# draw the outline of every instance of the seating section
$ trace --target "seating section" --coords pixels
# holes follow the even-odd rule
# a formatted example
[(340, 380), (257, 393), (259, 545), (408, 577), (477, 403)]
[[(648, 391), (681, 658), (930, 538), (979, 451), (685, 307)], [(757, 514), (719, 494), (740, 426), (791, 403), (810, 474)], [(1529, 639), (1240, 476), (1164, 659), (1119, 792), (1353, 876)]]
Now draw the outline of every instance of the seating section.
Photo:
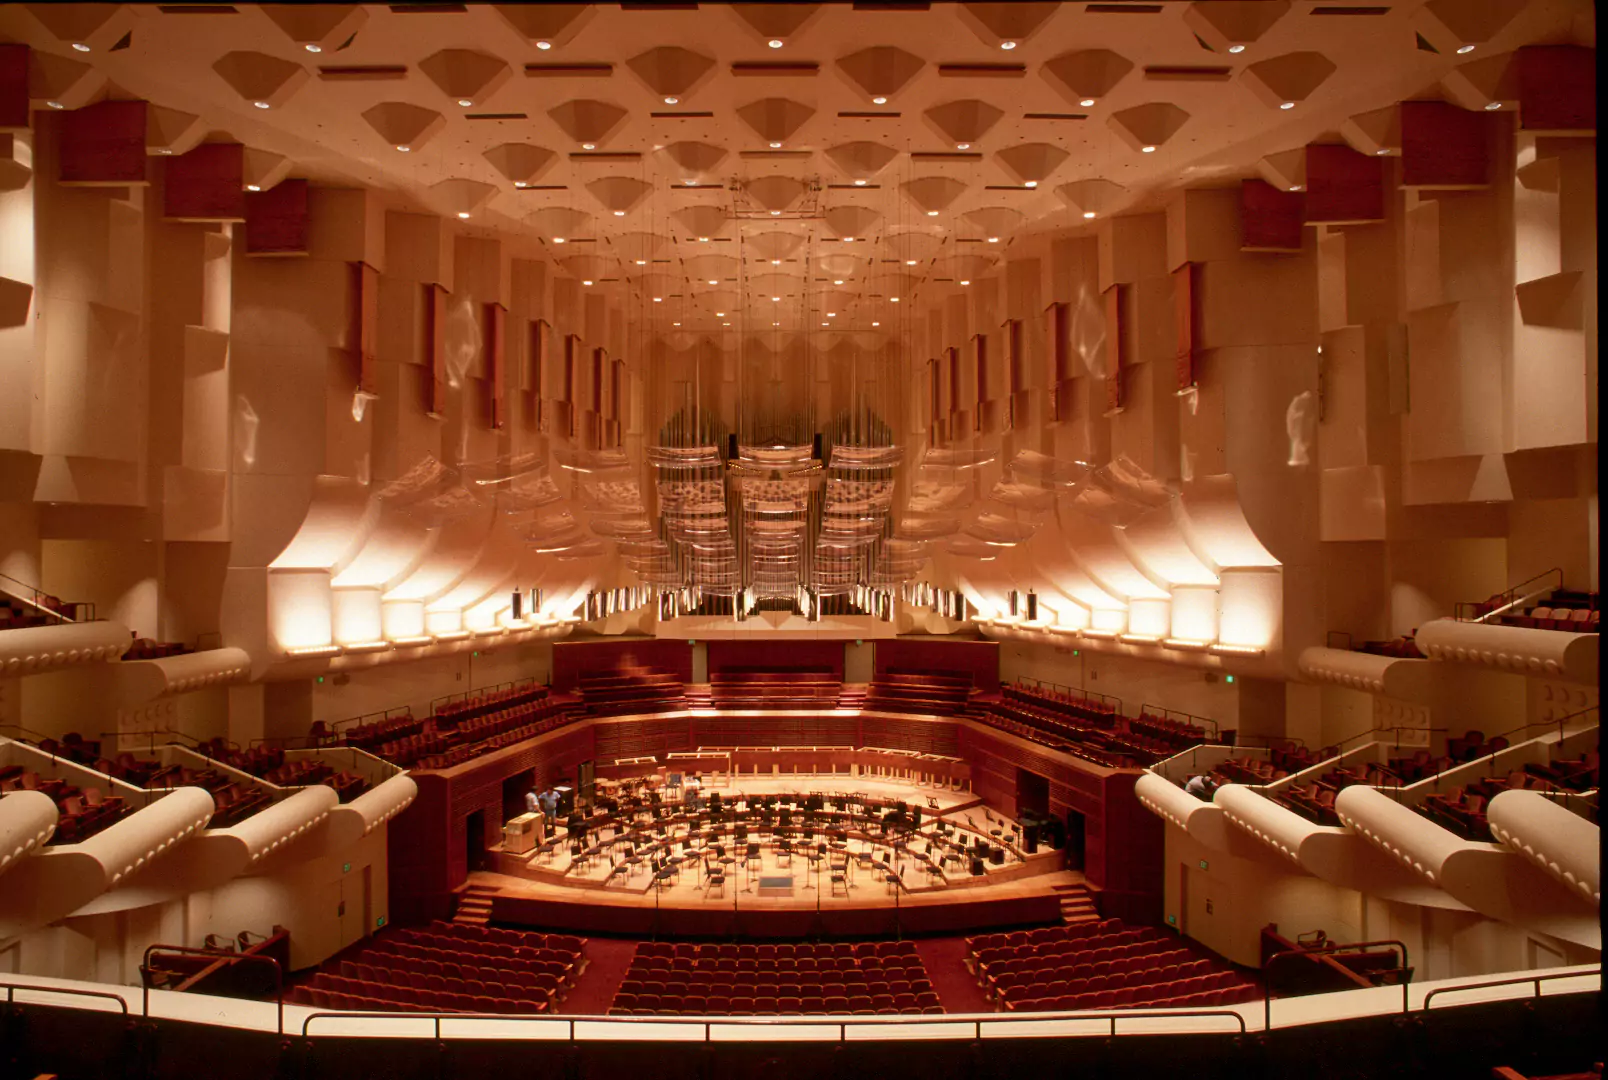
[(867, 691), (864, 707), (871, 710), (947, 714), (964, 711), (969, 703), (973, 683), (970, 675), (957, 675), (947, 672), (917, 671), (890, 671), (875, 676)]
[(1386, 641), (1365, 641), (1355, 647), (1355, 651), (1395, 658), (1424, 659), (1424, 654), (1417, 648), (1415, 634), (1408, 634)]
[[(68, 732), (59, 740), (47, 737), (31, 743), (43, 752), (55, 756), (65, 758), (79, 764), (93, 767), (100, 755), (100, 741), (85, 740), (78, 732)], [(32, 741), (23, 738), (24, 743)]]
[[(1504, 625), (1578, 633), (1598, 633), (1600, 629), (1600, 593), (1559, 588), (1555, 590), (1546, 598), (1529, 607), (1512, 609), (1495, 617), (1494, 621)], [(1507, 594), (1499, 594), (1475, 606), (1474, 613), (1476, 618), (1488, 615), (1510, 601)]]
[(682, 1015), (857, 1015), (943, 1013), (913, 942), (858, 942), (854, 943), (746, 944), (641, 943), (608, 1011), (615, 1016)]
[(94, 787), (77, 787), (64, 780), (42, 778), (36, 773), (17, 765), (2, 765), (0, 769), (0, 796), (14, 791), (33, 790), (48, 795), (55, 801), (59, 817), (51, 844), (74, 844), (84, 840), (121, 819), (129, 810), (120, 797), (106, 795)]
[(0, 630), (38, 627), (57, 624), (64, 620), (94, 619), (93, 605), (77, 602), (63, 601), (56, 597), (36, 592), (34, 599), (35, 606), (13, 596), (0, 593)]
[[(382, 719), (349, 727), (339, 732), (345, 745), (371, 750), (387, 743), (391, 743), (421, 733), (424, 729), (426, 721), (421, 718), (414, 718), (409, 710), (400, 715), (386, 717)], [(320, 728), (321, 724), (315, 723), (314, 728)]]
[(837, 707), (842, 691), (842, 680), (829, 670), (794, 670), (788, 671), (729, 670), (710, 674), (711, 703), (713, 707), (723, 709), (829, 709)]
[(676, 710), (686, 706), (686, 686), (676, 674), (648, 668), (638, 670), (585, 675), (579, 681), (578, 690), (586, 712), (598, 716), (646, 713)]
[(152, 660), (187, 654), (196, 651), (183, 643), (173, 642), (161, 642), (146, 638), (141, 638), (135, 640), (120, 659), (126, 661)]
[(1001, 934), (987, 934), (967, 939), (967, 961), (984, 993), (1003, 1011), (1062, 1011), (1120, 1008), (1212, 1007), (1251, 1001), (1261, 996), (1260, 985), (1223, 962), (1199, 955), (1181, 944), (1182, 939), (1150, 927), (1127, 927), (1119, 918)]
[(1523, 789), (1587, 795), (1578, 805), (1595, 821), (1597, 804), (1596, 793), (1599, 781), (1599, 756), (1595, 750), (1577, 757), (1553, 760), (1545, 764), (1530, 763), (1501, 777), (1490, 777), (1453, 788), (1446, 792), (1427, 795), (1416, 809), (1463, 839), (1484, 842), (1494, 842), (1484, 810), (1491, 799), (1504, 790)]
[(347, 745), (356, 746), (401, 766), (430, 769), (447, 768), (568, 724), (575, 714), (574, 701), (551, 694), (549, 687), (529, 681), (439, 705), (431, 717), (419, 720), (406, 713), (347, 728), (342, 733)]
[(1022, 685), (1002, 686), (1000, 699), (973, 711), (973, 716), (987, 724), (1106, 767), (1119, 768), (1151, 765), (1196, 744), (1212, 741), (1203, 727), (1146, 712), (1137, 717), (1123, 717), (1113, 703), (1078, 695)]
[(505, 1014), (550, 1014), (575, 983), (584, 967), (584, 939), (566, 935), (457, 924), (436, 920), (426, 928), (398, 929), (377, 936), (359, 949), (327, 962), (310, 980), (293, 988), (285, 999), (296, 1004), (367, 1011), (388, 1010)]
[(272, 794), (264, 789), (239, 781), (218, 769), (195, 770), (185, 766), (167, 770), (148, 786), (153, 789), (193, 786), (202, 787), (210, 793), (215, 805), (215, 811), (208, 825), (209, 828), (226, 828), (238, 824), (255, 813), (271, 805), (274, 801)]
[(1334, 806), (1338, 792), (1353, 784), (1367, 784), (1376, 782), (1369, 771), (1346, 767), (1337, 767), (1308, 782), (1295, 784), (1271, 795), (1274, 801), (1318, 824), (1337, 828), (1343, 827)]

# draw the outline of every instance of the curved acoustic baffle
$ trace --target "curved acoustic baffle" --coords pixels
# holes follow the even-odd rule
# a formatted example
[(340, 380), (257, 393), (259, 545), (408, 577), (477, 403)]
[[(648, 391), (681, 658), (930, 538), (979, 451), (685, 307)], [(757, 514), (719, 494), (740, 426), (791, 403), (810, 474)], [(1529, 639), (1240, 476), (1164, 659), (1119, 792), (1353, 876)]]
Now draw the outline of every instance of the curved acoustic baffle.
[(0, 676), (17, 677), (87, 664), (101, 663), (116, 660), (129, 648), (130, 632), (126, 626), (111, 620), (0, 630)]
[(41, 792), (24, 790), (0, 797), (0, 874), (49, 840), (54, 833), (59, 816), (55, 801)]
[(417, 784), (405, 772), (391, 777), (350, 802), (334, 810), (331, 814), (342, 814), (355, 813), (361, 816), (363, 823), (361, 836), (367, 835), (405, 810), (417, 796)]
[(1282, 869), (1289, 869), (1279, 855), (1240, 830), (1231, 827), (1222, 807), (1215, 802), (1198, 799), (1155, 772), (1147, 772), (1138, 777), (1134, 791), (1142, 804), (1169, 823), (1181, 828), (1202, 845), (1227, 854)]
[(52, 847), (19, 861), (6, 876), (6, 888), (0, 891), (0, 941), (68, 916), (119, 885), (203, 828), (215, 810), (209, 792), (193, 786), (176, 789), (78, 844)]
[(242, 680), (251, 673), (251, 656), (243, 649), (227, 647), (156, 659), (124, 662), (117, 667), (116, 672), (125, 707), (133, 707), (165, 695), (183, 693)]
[(1475, 664), (1520, 674), (1554, 678), (1595, 686), (1599, 678), (1598, 635), (1442, 619), (1430, 620), (1419, 628), (1416, 637), (1419, 648), (1432, 660)]
[(1309, 873), (1337, 885), (1385, 899), (1452, 910), (1469, 910), (1468, 906), (1397, 863), (1360, 836), (1347, 829), (1321, 825), (1302, 816), (1246, 785), (1230, 784), (1218, 788), (1214, 797), (1229, 821), (1260, 840)]
[(1336, 798), (1336, 810), (1343, 823), (1473, 910), (1490, 917), (1600, 950), (1601, 934), (1597, 906), (1523, 856), (1502, 845), (1463, 840), (1406, 805), (1402, 805), (1376, 789), (1355, 784), (1342, 790)]
[(1397, 700), (1424, 701), (1435, 674), (1429, 660), (1390, 657), (1361, 652), (1320, 647), (1308, 647), (1301, 652), (1298, 662), (1300, 672), (1312, 679), (1375, 693), (1382, 693)]
[(1498, 793), (1487, 806), (1487, 815), (1492, 832), (1501, 842), (1519, 852), (1568, 887), (1600, 906), (1600, 828), (1535, 791), (1514, 789)]

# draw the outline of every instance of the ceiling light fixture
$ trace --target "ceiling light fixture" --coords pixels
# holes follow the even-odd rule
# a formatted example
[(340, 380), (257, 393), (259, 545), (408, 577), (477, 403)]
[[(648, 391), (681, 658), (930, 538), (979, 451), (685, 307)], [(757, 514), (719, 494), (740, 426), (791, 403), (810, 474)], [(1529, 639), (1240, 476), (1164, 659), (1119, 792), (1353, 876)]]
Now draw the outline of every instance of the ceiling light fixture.
[(595, 150), (596, 146), (594, 143), (582, 143), (582, 149), (588, 151)]
[(999, 237), (988, 237), (987, 240), (988, 243), (995, 243), (999, 242)]
[(927, 210), (927, 216), (939, 216), (939, 211), (935, 210)]
[(832, 318), (836, 317), (837, 312), (828, 312), (827, 315), (828, 318)]
[(1501, 103), (1493, 101), (1485, 105), (1485, 111), (1493, 111), (1501, 109)]
[(895, 303), (900, 302), (900, 298), (896, 296), (890, 298), (890, 302)]
[(304, 46), (306, 51), (310, 53), (322, 53), (322, 47), (316, 44), (308, 44)]
[(874, 327), (880, 327), (880, 321), (874, 321), (870, 324)]
[(780, 322), (773, 322), (772, 325), (774, 327), (778, 327), (781, 325)]
[[(662, 302), (662, 297), (653, 297), (653, 302), (657, 303)], [(679, 323), (675, 324), (679, 326)]]
[(854, 237), (850, 236), (846, 236), (842, 238), (843, 242), (854, 242)]
[(1460, 55), (1465, 55), (1475, 50), (1476, 46), (1473, 44), (1464, 44), (1457, 49), (1456, 53)]
[(877, 96), (872, 99), (872, 103), (878, 105), (885, 105), (888, 101), (887, 97), (883, 96)]
[(539, 50), (546, 51), (552, 48), (550, 41), (541, 40), (536, 42), (536, 46)]
[(592, 286), (594, 281), (589, 280), (583, 280), (582, 284), (585, 286)]
[(713, 285), (719, 284), (717, 279), (708, 279), (708, 284)]
[(1096, 212), (1092, 211), (1085, 211), (1082, 216), (1086, 219), (1092, 219), (1096, 217)]
[(781, 210), (770, 210), (771, 216), (780, 216), (782, 212)]
[(1238, 54), (1244, 51), (1246, 45), (1240, 44), (1236, 44), (1228, 47), (1227, 51), (1232, 54)]
[(1024, 186), (1029, 189), (1036, 188), (1039, 182), (1035, 180), (1024, 181)]
[(844, 284), (843, 279), (834, 279), (833, 284), (840, 286)]
[(824, 327), (828, 327), (830, 324), (827, 322), (823, 321), (821, 325)]
[(160, 155), (171, 155), (173, 152), (171, 148), (161, 148), (156, 151)]
[(1094, 106), (1097, 100), (1093, 98), (1087, 98), (1080, 101), (1080, 106), (1086, 108)]
[(698, 237), (697, 240), (698, 242), (705, 243), (709, 242), (709, 237)]
[(552, 242), (556, 244), (562, 244), (566, 242), (566, 239), (563, 237), (554, 237)]
[(524, 181), (516, 181), (513, 186), (517, 189), (527, 189), (529, 186), (528, 182)]
[(857, 179), (853, 182), (855, 186), (865, 186), (867, 183), (867, 181), (863, 179)]
[(770, 261), (772, 265), (780, 265), (782, 260), (778, 259), (774, 259)]
[(664, 98), (664, 103), (668, 105), (674, 105), (679, 104), (679, 97), (668, 96)]
[(778, 302), (782, 299), (778, 296), (774, 296), (771, 298), (773, 302)]
[(258, 100), (253, 102), (254, 107), (261, 109), (268, 109), (271, 107), (269, 103), (265, 101)]
[(963, 286), (969, 286), (970, 282), (969, 280), (962, 280), (958, 283)]
[(1295, 108), (1295, 102), (1291, 101), (1287, 101), (1280, 104), (1280, 109), (1285, 110), (1289, 110)]
[(58, 110), (64, 109), (65, 107), (60, 101), (51, 100), (46, 102), (47, 106), (50, 108)]
[(768, 46), (773, 49), (779, 49), (784, 47), (784, 41), (780, 39), (772, 39), (768, 41)]
[(635, 260), (635, 265), (642, 266), (647, 264), (647, 260), (638, 259), (640, 260)]
[(769, 143), (769, 147), (773, 149), (779, 149), (782, 147), (782, 143), (779, 141), (773, 141)]
[(394, 148), (399, 152), (405, 153), (410, 152), (410, 146), (406, 145), (398, 145)]
[(259, 184), (246, 184), (245, 189), (249, 192), (259, 192), (262, 190)]
[(726, 313), (724, 312), (716, 312), (716, 317), (720, 318), (724, 318)]
[(1302, 190), (1302, 185), (1293, 185), (1289, 187), (1289, 191), (1294, 192), (1298, 192)]
[(672, 323), (669, 325), (674, 326), (679, 326), (682, 324), (678, 323)]
[(685, 179), (683, 182), (684, 186), (697, 186), (698, 182), (696, 179)]
[(470, 217), (470, 213), (466, 211), (462, 211), (457, 213), (458, 218), (463, 219), (467, 219)]
[(722, 325), (724, 327), (728, 327), (732, 324), (729, 322), (723, 322)]
[(458, 103), (460, 107), (472, 107), (473, 101), (467, 98), (458, 99)]
[(1146, 153), (1151, 153), (1155, 152), (1156, 148), (1154, 145), (1149, 145), (1141, 147), (1141, 152)]
[(72, 48), (76, 51), (86, 53), (91, 51), (91, 47), (86, 44), (75, 42), (72, 44)]
[(1376, 150), (1376, 156), (1387, 156), (1390, 152), (1388, 148), (1383, 148)]
[(906, 261), (906, 266), (912, 266), (917, 265), (917, 260), (911, 259)]
[(1010, 40), (1000, 42), (1000, 47), (1002, 50), (1009, 51), (1015, 49), (1017, 46), (1017, 42)]
[(613, 215), (618, 217), (622, 217), (626, 215), (626, 211), (622, 210), (613, 210)]
[(970, 143), (957, 143), (956, 146), (957, 150), (962, 150), (962, 151), (970, 149)]

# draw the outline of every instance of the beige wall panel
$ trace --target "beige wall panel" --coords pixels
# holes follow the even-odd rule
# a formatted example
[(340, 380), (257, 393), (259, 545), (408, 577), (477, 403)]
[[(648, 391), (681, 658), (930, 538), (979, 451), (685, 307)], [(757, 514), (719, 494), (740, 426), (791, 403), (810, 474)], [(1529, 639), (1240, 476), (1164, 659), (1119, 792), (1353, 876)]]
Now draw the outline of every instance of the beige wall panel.
[(370, 404), (369, 414), (373, 426), (373, 477), (379, 481), (391, 481), (403, 475), (427, 455), (443, 459), (443, 422), (428, 417), (425, 411), (428, 406), (428, 370), (417, 365), (382, 363), (377, 365), (376, 376), (379, 388), (379, 400)]
[(182, 365), (173, 365), (182, 372), (182, 464), (191, 468), (222, 470), (228, 468), (231, 451), (230, 426), (231, 410), (228, 359), (229, 340), (227, 335), (192, 325), (182, 328)]
[(1562, 568), (1564, 584), (1576, 589), (1594, 589), (1597, 561), (1590, 534), (1596, 509), (1591, 499), (1583, 497), (1564, 499), (1540, 499), (1516, 501), (1510, 507), (1506, 578), (1509, 583), (1515, 583), (1553, 567)]
[(1195, 347), (1203, 350), (1256, 345), (1285, 345), (1317, 341), (1316, 260), (1314, 250), (1298, 256), (1250, 254), (1235, 260), (1206, 263), (1198, 269), (1195, 284), (1200, 315)]
[[(1389, 323), (1399, 321), (1398, 311), (1406, 289), (1400, 271), (1398, 222), (1394, 220), (1376, 224), (1348, 226), (1340, 230), (1344, 242), (1346, 324)], [(1386, 196), (1387, 214), (1394, 211), (1398, 200)]]
[(144, 460), (147, 398), (149, 378), (140, 316), (98, 303), (45, 296), (40, 306), (45, 368), (45, 453), (133, 462)]
[(1588, 348), (1592, 347), (1579, 314), (1585, 301), (1583, 281), (1554, 279), (1572, 298), (1562, 302), (1572, 309), (1563, 317), (1570, 326), (1525, 325), (1519, 304), (1515, 301), (1513, 313), (1512, 392), (1508, 407), (1513, 427), (1507, 446), (1515, 450), (1585, 444), (1593, 438), (1588, 420), (1588, 402), (1596, 393), (1595, 379), (1588, 377)]
[(87, 600), (97, 604), (97, 615), (121, 623), (143, 638), (156, 635), (160, 544), (149, 540), (66, 540), (46, 539), (41, 541), (42, 585), (56, 597)]
[(302, 475), (309, 478), (325, 469), (326, 394), (308, 389), (326, 387), (330, 356), (329, 347), (310, 343), (247, 344), (236, 339), (232, 347), (231, 372), (235, 397), (235, 472), (247, 472)]
[[(272, 474), (241, 471), (237, 468), (231, 478), (230, 489), (234, 533), (230, 553), (230, 566), (245, 568), (264, 567), (285, 549), (303, 521), (313, 493), (313, 477), (311, 473)], [(230, 644), (237, 644), (251, 652), (251, 645), (231, 640)], [(260, 600), (256, 609), (260, 617), (262, 609)]]
[(509, 262), (504, 256), (502, 241), (494, 238), (461, 235), (454, 238), (455, 293), (469, 296), (478, 303), (499, 303), (508, 306), (510, 293)]
[(428, 316), (424, 288), (419, 282), (386, 274), (380, 277), (377, 312), (377, 357), (386, 361), (419, 365), (426, 364), (426, 325)]
[(1316, 255), (1318, 264), (1317, 279), (1318, 325), (1320, 331), (1326, 333), (1344, 328), (1348, 322), (1346, 299), (1346, 245), (1344, 233), (1337, 228), (1320, 226), (1317, 230)]
[(289, 348), (316, 344), (337, 348), (356, 348), (355, 329), (351, 303), (355, 293), (352, 268), (345, 262), (310, 259), (248, 259), (238, 255), (234, 269), (233, 283), (235, 306), (231, 337), (234, 343)]
[[(1168, 205), (1166, 212), (1167, 234), (1167, 270), (1172, 271), (1186, 262), (1203, 262), (1239, 258), (1241, 243), (1241, 187), (1236, 183), (1233, 187), (1189, 190), (1178, 193)], [(1304, 231), (1304, 240), (1314, 235)]]
[(1164, 277), (1168, 272), (1168, 231), (1166, 213), (1156, 213), (1120, 216), (1104, 220), (1097, 231), (1099, 260), (1098, 292), (1102, 292), (1115, 283), (1129, 283), (1147, 278)]
[(164, 546), (160, 601), (161, 639), (194, 642), (199, 635), (215, 635), (220, 629), (220, 610), (231, 546), (221, 543), (193, 543), (168, 539)]
[(1171, 276), (1145, 278), (1132, 283), (1125, 291), (1125, 320), (1130, 333), (1127, 352), (1124, 357), (1125, 366), (1153, 363), (1166, 369), (1163, 379), (1176, 385), (1174, 366), (1177, 350), (1177, 337), (1174, 307), (1174, 284)]
[(1410, 461), (1501, 452), (1502, 446), (1503, 359), (1505, 354), (1507, 301), (1499, 305), (1482, 300), (1411, 311), (1408, 316), (1410, 409), (1405, 420), (1404, 456)]
[(453, 245), (445, 222), (433, 215), (407, 213), (391, 210), (384, 214), (384, 248), (386, 255), (386, 275), (395, 279), (423, 283), (441, 284), (451, 290), (453, 283)]
[(1402, 505), (1422, 507), (1438, 504), (1505, 502), (1512, 498), (1512, 483), (1500, 454), (1485, 454), (1405, 462), (1400, 472), (1400, 492)]
[(225, 542), (230, 539), (229, 502), (229, 474), (224, 470), (169, 466), (163, 470), (162, 529), (164, 538), (171, 540)]
[(78, 503), (105, 506), (144, 506), (147, 499), (147, 472), (143, 462), (49, 455), (40, 460), (33, 500), (38, 503)]
[(1385, 540), (1387, 531), (1387, 496), (1385, 471), (1379, 466), (1363, 465), (1322, 469), (1320, 477), (1320, 528), (1322, 541)]
[(1388, 554), (1388, 569), (1391, 593), (1391, 636), (1404, 634), (1435, 618), (1451, 617), (1458, 601), (1479, 601), (1507, 587), (1506, 542), (1499, 538), (1451, 538), (1434, 541), (1390, 542)]
[(385, 251), (386, 233), (385, 215), (379, 203), (379, 194), (366, 189), (308, 186), (308, 246), (311, 259), (344, 262), (363, 262), (384, 273), (388, 268)]

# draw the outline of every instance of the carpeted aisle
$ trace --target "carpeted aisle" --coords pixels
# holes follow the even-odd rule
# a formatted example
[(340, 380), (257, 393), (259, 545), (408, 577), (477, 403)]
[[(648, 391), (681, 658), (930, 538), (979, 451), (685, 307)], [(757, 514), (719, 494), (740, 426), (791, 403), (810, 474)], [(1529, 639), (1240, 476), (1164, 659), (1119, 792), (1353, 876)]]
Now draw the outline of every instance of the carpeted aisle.
[(935, 991), (946, 1013), (982, 1013), (994, 1011), (975, 979), (965, 966), (964, 959), (966, 952), (965, 939), (961, 937), (945, 937), (917, 941), (917, 949)]
[(576, 1015), (603, 1015), (626, 974), (636, 950), (636, 942), (592, 937), (587, 939), (584, 952), (588, 964), (578, 983), (559, 1008), (560, 1013)]

